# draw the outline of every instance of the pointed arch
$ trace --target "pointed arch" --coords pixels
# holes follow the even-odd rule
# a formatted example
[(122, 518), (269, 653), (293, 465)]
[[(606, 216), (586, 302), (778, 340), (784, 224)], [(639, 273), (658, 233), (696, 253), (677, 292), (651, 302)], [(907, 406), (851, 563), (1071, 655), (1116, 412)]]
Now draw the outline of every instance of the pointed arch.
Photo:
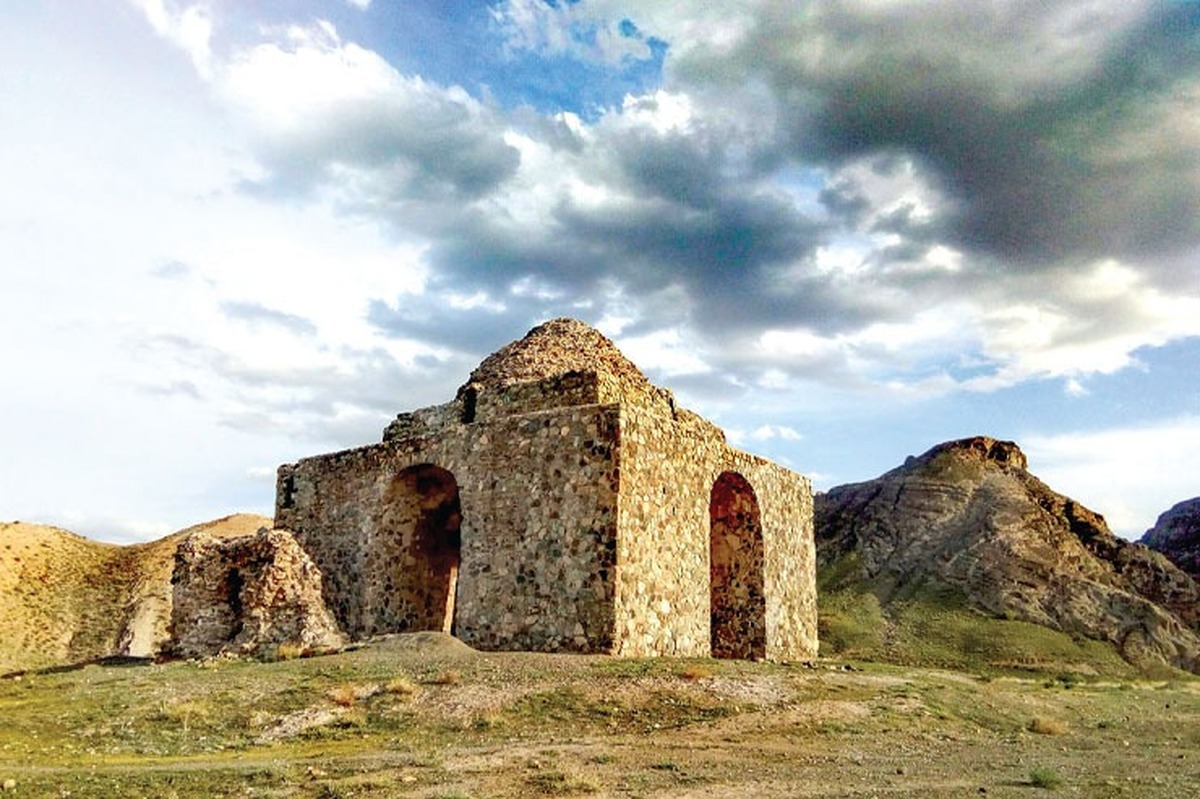
[(383, 518), (373, 546), (368, 547), (366, 596), (368, 634), (430, 630), (450, 633), (454, 631), (455, 601), (461, 554), (461, 508), (458, 485), (452, 472), (431, 464), (421, 464), (403, 469), (393, 480), (387, 491)]

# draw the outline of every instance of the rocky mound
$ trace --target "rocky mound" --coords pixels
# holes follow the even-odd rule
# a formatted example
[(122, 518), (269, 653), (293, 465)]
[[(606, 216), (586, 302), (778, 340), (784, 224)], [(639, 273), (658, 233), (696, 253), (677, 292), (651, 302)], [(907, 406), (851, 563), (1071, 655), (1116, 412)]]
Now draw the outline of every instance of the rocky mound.
[(187, 535), (202, 530), (218, 537), (245, 535), (272, 523), (268, 517), (238, 514), (195, 526), (153, 542), (128, 546), (117, 546), (93, 541), (57, 528), (18, 522), (0, 524), (0, 673), (80, 662), (113, 655), (156, 656), (166, 641), (171, 608), (171, 577), (176, 549)]
[(971, 607), (995, 617), (1029, 622), (1079, 637), (1110, 642), (1132, 664), (1164, 663), (1200, 672), (1200, 586), (1160, 554), (1112, 535), (1101, 516), (1050, 489), (1027, 470), (1026, 458), (1014, 443), (979, 437), (942, 444), (871, 481), (837, 487), (815, 499), (815, 520), (819, 571), (837, 574), (840, 587), (856, 582), (867, 587), (886, 606), (896, 598), (911, 596), (921, 584), (939, 584), (957, 589)]
[(1159, 516), (1154, 526), (1144, 534), (1140, 543), (1162, 554), (1196, 580), (1200, 580), (1200, 496), (1177, 504)]

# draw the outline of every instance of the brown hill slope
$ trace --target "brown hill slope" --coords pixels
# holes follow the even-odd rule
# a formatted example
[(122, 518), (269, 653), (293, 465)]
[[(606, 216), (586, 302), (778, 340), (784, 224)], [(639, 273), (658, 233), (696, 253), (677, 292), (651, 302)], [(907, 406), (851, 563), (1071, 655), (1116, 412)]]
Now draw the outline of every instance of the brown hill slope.
[(1200, 496), (1177, 504), (1159, 516), (1154, 527), (1146, 532), (1140, 542), (1152, 549), (1161, 553), (1181, 569), (1187, 572), (1196, 580), (1200, 580)]
[(110, 655), (152, 656), (165, 640), (170, 611), (171, 576), (177, 544), (188, 534), (202, 529), (220, 537), (250, 534), (272, 523), (268, 517), (238, 514), (191, 527), (154, 542), (122, 547), (96, 542), (57, 528), (19, 522), (0, 523), (0, 673), (87, 660)]
[(1147, 666), (1159, 662), (1194, 671), (1200, 671), (1200, 585), (1156, 552), (1113, 536), (1100, 515), (1055, 492), (1027, 471), (1025, 456), (1014, 443), (979, 437), (942, 444), (876, 479), (833, 489), (815, 501), (818, 560), (824, 590), (834, 592), (860, 586), (879, 600), (885, 626), (908, 601), (929, 593), (957, 596), (965, 607), (989, 616), (1041, 625), (1075, 638), (1108, 641), (1131, 663)]

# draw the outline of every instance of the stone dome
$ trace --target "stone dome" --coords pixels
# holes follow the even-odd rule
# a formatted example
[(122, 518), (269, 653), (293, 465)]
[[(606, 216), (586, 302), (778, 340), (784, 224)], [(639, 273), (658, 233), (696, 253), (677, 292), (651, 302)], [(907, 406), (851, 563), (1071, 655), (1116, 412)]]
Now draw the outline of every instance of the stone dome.
[(601, 384), (616, 387), (623, 397), (647, 394), (653, 388), (642, 372), (620, 352), (614, 343), (598, 331), (583, 322), (568, 318), (556, 318), (531, 329), (524, 337), (505, 346), (482, 361), (471, 374), (464, 389), (470, 386), (498, 389), (515, 384), (548, 379), (572, 372), (592, 372), (597, 374)]

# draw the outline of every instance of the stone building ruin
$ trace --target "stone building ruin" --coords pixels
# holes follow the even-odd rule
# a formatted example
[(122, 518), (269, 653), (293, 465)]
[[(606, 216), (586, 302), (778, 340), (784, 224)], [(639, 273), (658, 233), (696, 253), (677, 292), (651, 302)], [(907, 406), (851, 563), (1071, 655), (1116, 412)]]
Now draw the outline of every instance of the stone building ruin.
[(420, 630), (443, 630), (480, 649), (594, 652), (631, 656), (708, 656), (781, 660), (813, 658), (818, 650), (811, 483), (801, 475), (727, 445), (721, 429), (677, 405), (669, 391), (656, 387), (599, 332), (575, 320), (550, 320), (483, 360), (449, 403), (401, 414), (387, 427), (381, 443), (305, 459), (279, 468), (275, 525), (290, 530), (322, 574), (324, 599), (343, 631), (352, 638)]

